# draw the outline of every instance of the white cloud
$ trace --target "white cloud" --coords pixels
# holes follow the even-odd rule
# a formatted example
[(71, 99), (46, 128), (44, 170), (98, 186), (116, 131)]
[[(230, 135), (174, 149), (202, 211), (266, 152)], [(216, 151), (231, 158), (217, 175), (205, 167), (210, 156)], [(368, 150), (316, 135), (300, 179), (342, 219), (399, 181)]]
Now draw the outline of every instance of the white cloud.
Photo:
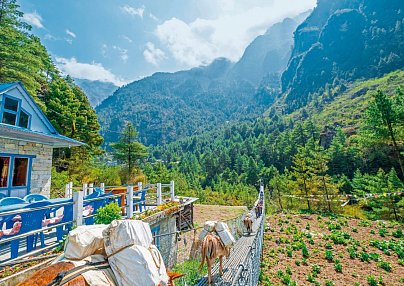
[(68, 29), (66, 29), (66, 34), (71, 37), (74, 38), (76, 38), (76, 34)]
[(138, 17), (143, 18), (143, 14), (145, 9), (144, 7), (139, 8), (135, 8), (131, 6), (127, 5), (125, 5), (121, 7), (122, 11), (130, 15), (135, 16), (140, 16)]
[(156, 21), (160, 21), (160, 19), (153, 14), (151, 13), (149, 13), (149, 17), (154, 20)]
[(44, 28), (43, 24), (42, 23), (42, 17), (35, 11), (31, 13), (25, 13), (23, 16), (23, 20), (29, 24), (38, 28)]
[(209, 63), (214, 59), (220, 57), (225, 57), (233, 61), (237, 61), (241, 56), (247, 45), (257, 36), (264, 33), (269, 26), (289, 16), (294, 16), (315, 6), (317, 0), (274, 0), (270, 1), (266, 0), (205, 0), (197, 3), (204, 3), (202, 7), (206, 14), (202, 17), (188, 23), (176, 18), (169, 19), (157, 27), (155, 32), (160, 41), (169, 49), (176, 61), (186, 67), (191, 67)]
[(119, 52), (121, 60), (125, 63), (126, 63), (129, 57), (128, 54), (128, 50), (115, 45), (114, 44), (113, 49)]
[(126, 82), (108, 70), (103, 67), (102, 64), (93, 62), (94, 63), (79, 63), (74, 57), (69, 59), (61, 57), (56, 57), (56, 63), (59, 69), (65, 74), (67, 74), (75, 78), (91, 80), (96, 80), (104, 82), (109, 82), (113, 83), (118, 86), (121, 86), (126, 83)]
[(134, 42), (133, 41), (131, 38), (125, 35), (121, 35), (120, 37), (124, 39), (130, 43)]
[(160, 49), (156, 48), (154, 44), (150, 42), (149, 41), (146, 45), (146, 48), (143, 53), (145, 60), (150, 63), (156, 66), (160, 63), (159, 62), (166, 58), (165, 53)]

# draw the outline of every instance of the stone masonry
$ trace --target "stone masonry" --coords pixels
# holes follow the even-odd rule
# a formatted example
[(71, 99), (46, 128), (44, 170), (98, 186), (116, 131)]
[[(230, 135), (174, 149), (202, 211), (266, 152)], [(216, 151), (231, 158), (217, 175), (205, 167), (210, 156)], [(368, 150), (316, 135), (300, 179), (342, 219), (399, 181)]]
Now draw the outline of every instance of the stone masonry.
[(0, 138), (0, 153), (5, 153), (27, 155), (35, 155), (36, 157), (32, 159), (31, 186), (30, 193), (40, 193), (45, 195), (49, 197), (50, 193), (51, 177), (52, 155), (52, 146), (42, 144), (15, 140), (10, 139)]

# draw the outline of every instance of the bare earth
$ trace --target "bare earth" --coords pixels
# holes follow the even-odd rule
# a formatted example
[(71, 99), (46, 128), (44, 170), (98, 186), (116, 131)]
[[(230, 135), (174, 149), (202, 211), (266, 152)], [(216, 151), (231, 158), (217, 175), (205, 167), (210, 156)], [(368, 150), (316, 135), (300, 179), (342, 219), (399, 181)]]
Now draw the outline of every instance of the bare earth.
[[(247, 211), (247, 207), (243, 206), (231, 206), (209, 205), (194, 205), (194, 224), (196, 228), (203, 226), (204, 222), (210, 220), (215, 220), (222, 221), (230, 219), (237, 217), (241, 215)], [(200, 230), (188, 232), (180, 236), (181, 240), (178, 244), (178, 252), (177, 263), (180, 263), (188, 259), (191, 249), (194, 237), (198, 238)]]
[[(287, 215), (269, 215), (267, 221), (267, 228), (264, 235), (264, 250), (262, 266), (262, 271), (264, 272), (262, 285), (333, 285), (337, 286), (354, 285), (377, 285), (368, 283), (368, 276), (373, 275), (379, 285), (404, 285), (404, 271), (403, 260), (399, 261), (399, 254), (404, 256), (404, 236), (398, 238), (391, 235), (399, 229), (403, 230), (403, 226), (396, 223), (364, 221), (351, 218), (330, 218), (317, 215)], [(332, 233), (330, 225), (339, 229), (332, 229), (336, 233), (347, 233), (344, 243), (337, 243), (327, 236)], [(369, 244), (372, 240), (392, 243), (394, 249), (383, 251)], [(303, 257), (303, 250), (298, 246), (303, 242), (307, 246), (308, 252), (305, 264)], [(380, 266), (382, 261), (390, 264), (391, 272), (387, 271)], [(356, 247), (356, 257), (351, 258), (348, 248)], [(335, 260), (339, 260), (342, 267), (342, 272), (336, 271)], [(331, 261), (326, 259), (325, 250), (331, 251), (333, 256)], [(362, 255), (371, 254), (371, 259), (363, 261)], [(313, 268), (317, 264), (318, 273), (313, 275)], [(379, 230), (387, 232), (383, 236), (380, 235)], [(312, 279), (307, 278), (311, 272)]]

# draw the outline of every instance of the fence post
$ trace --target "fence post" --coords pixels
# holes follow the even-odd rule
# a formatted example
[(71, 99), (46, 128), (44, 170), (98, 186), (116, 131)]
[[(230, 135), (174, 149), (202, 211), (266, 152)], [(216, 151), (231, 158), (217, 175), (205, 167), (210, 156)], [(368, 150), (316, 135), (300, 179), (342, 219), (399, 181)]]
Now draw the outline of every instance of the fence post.
[(92, 194), (94, 190), (93, 186), (94, 188), (94, 184), (92, 183), (89, 184), (89, 189), (88, 190), (89, 192), (87, 193)]
[(69, 184), (68, 182), (65, 186), (65, 198), (70, 198)]
[(175, 186), (174, 181), (171, 181), (170, 183), (170, 187), (171, 201), (174, 201), (175, 199)]
[(83, 203), (84, 193), (83, 191), (73, 192), (73, 203), (74, 201), (73, 210), (73, 219), (76, 223), (77, 226), (81, 226), (83, 223)]
[(73, 194), (73, 182), (69, 182), (69, 198), (72, 198)]
[(129, 218), (129, 219), (133, 217), (133, 185), (129, 185), (128, 187), (127, 185), (127, 218)]
[(103, 183), (100, 184), (100, 189), (101, 189), (104, 194), (105, 192), (105, 184)]
[(162, 203), (162, 190), (161, 183), (157, 183), (157, 205), (161, 205)]
[(87, 195), (88, 187), (88, 186), (87, 183), (83, 184), (83, 193), (85, 197)]

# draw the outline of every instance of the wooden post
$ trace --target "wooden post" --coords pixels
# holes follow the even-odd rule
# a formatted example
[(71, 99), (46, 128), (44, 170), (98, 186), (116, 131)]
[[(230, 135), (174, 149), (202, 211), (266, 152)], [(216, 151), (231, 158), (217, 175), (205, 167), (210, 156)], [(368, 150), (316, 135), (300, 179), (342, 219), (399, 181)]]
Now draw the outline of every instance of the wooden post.
[(87, 195), (88, 187), (88, 186), (87, 183), (83, 184), (83, 191), (85, 197)]
[(175, 186), (174, 181), (171, 181), (170, 183), (170, 187), (171, 201), (174, 201), (175, 199), (175, 188), (174, 190)]
[(92, 183), (89, 184), (88, 194), (92, 194), (94, 191), (94, 184)]
[(74, 201), (73, 210), (73, 219), (76, 223), (77, 226), (81, 226), (83, 223), (83, 203), (84, 193), (83, 191), (73, 192), (73, 203)]
[(161, 183), (157, 183), (157, 205), (161, 205), (162, 203), (162, 190)]
[(69, 198), (72, 198), (73, 196), (73, 182), (69, 182)]
[(104, 194), (105, 192), (105, 184), (103, 183), (100, 184), (100, 189), (101, 189)]
[(129, 219), (133, 217), (133, 186), (131, 185), (129, 186), (127, 186), (127, 210), (126, 215), (127, 213), (127, 218)]
[[(138, 182), (138, 195), (140, 194), (141, 197), (141, 192), (139, 192), (143, 189), (142, 182)], [(138, 201), (137, 205), (137, 209), (140, 213), (140, 205), (142, 202), (139, 203)]]

